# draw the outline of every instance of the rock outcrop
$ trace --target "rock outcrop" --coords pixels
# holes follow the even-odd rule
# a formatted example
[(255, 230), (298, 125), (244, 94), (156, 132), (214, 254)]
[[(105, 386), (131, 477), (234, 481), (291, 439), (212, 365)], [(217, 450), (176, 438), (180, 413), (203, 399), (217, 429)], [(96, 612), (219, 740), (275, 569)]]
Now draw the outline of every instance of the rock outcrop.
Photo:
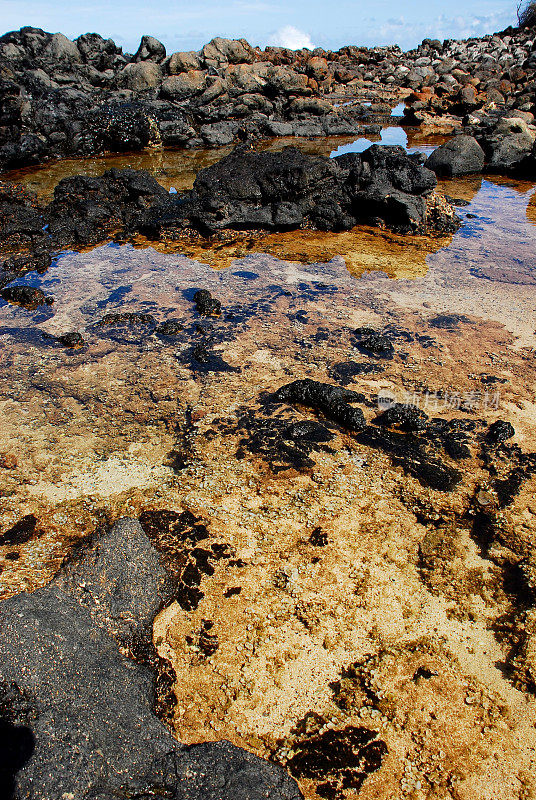
[(30, 594), (21, 594), (0, 603), (2, 634), (0, 645), (0, 731), (6, 750), (1, 759), (0, 778), (2, 797), (35, 800), (65, 800), (66, 796), (84, 800), (158, 797), (182, 800), (297, 800), (302, 795), (284, 770), (225, 742), (185, 747), (176, 741), (153, 713), (154, 691), (152, 621), (157, 612), (174, 598), (174, 582), (137, 520), (122, 519), (102, 538), (96, 540), (78, 560), (62, 570), (51, 584)]
[(287, 148), (281, 153), (259, 152), (237, 148), (232, 154), (198, 174), (191, 194), (185, 205), (189, 218), (200, 230), (212, 233), (225, 228), (244, 230), (255, 228), (274, 230), (310, 227), (320, 230), (347, 230), (359, 223), (380, 224), (405, 233), (425, 232), (428, 222), (427, 203), (436, 185), (435, 175), (405, 153), (402, 148), (374, 145), (361, 154), (346, 154), (333, 159), (309, 156), (294, 148)]
[(360, 223), (384, 226), (403, 233), (450, 232), (456, 229), (458, 222), (450, 205), (434, 193), (436, 176), (399, 147), (372, 146), (361, 154), (347, 154), (333, 159), (308, 155), (295, 148), (286, 148), (280, 153), (254, 150), (243, 144), (214, 165), (198, 172), (192, 191), (181, 195), (168, 193), (147, 171), (110, 169), (102, 177), (79, 176), (63, 179), (55, 189), (53, 202), (42, 208), (33, 207), (30, 195), (5, 188), (3, 208), (8, 224), (4, 226), (4, 242), (25, 240), (37, 250), (95, 244), (117, 233), (127, 237), (139, 233), (156, 240), (164, 233), (178, 235), (190, 229), (207, 236), (229, 229), (248, 231), (252, 229), (274, 231), (308, 228), (327, 231), (348, 230)]

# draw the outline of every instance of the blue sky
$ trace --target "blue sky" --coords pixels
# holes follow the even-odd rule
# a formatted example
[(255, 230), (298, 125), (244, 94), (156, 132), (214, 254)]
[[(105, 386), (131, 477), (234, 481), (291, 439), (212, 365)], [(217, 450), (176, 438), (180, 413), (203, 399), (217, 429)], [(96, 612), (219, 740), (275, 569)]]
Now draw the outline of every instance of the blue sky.
[(234, 38), (244, 37), (254, 45), (279, 44), (294, 46), (310, 45), (336, 49), (346, 44), (381, 44), (398, 43), (405, 49), (413, 46), (427, 36), (440, 39), (476, 36), (502, 29), (515, 20), (516, 3), (497, 0), (451, 0), (447, 3), (436, 0), (407, 0), (403, 3), (393, 0), (376, 0), (370, 3), (363, 0), (272, 0), (199, 0), (195, 3), (178, 0), (174, 3), (149, 3), (138, 0), (116, 0), (112, 2), (81, 0), (75, 2), (64, 0), (0, 0), (0, 27), (2, 32), (30, 25), (54, 32), (59, 31), (72, 38), (86, 32), (97, 32), (111, 37), (129, 53), (136, 50), (141, 34), (148, 33), (163, 41), (169, 51), (197, 49), (216, 35)]

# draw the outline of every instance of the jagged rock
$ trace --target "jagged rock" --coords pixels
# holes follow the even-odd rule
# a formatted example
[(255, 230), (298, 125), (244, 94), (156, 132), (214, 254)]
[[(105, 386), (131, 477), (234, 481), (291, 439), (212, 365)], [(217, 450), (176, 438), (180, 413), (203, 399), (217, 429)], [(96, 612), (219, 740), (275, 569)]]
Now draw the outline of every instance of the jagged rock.
[(269, 87), (274, 93), (297, 94), (305, 94), (310, 93), (307, 76), (297, 72), (290, 68), (285, 66), (274, 66), (267, 75), (267, 82)]
[(509, 421), (497, 420), (490, 426), (488, 433), (488, 438), (495, 444), (500, 444), (515, 436), (515, 430)]
[(66, 61), (73, 62), (79, 62), (82, 60), (80, 52), (76, 44), (61, 33), (55, 33), (52, 36), (43, 53), (44, 57), (52, 60), (56, 62)]
[(48, 222), (50, 235), (56, 244), (82, 243), (87, 244), (99, 242), (110, 233), (124, 227), (135, 229), (149, 207), (159, 202), (162, 206), (173, 202), (169, 194), (152, 176), (143, 171), (111, 169), (99, 178), (84, 176), (63, 179), (56, 187), (52, 203), (46, 208), (45, 215)]
[(224, 73), (227, 82), (232, 86), (236, 87), (243, 92), (251, 93), (264, 92), (268, 82), (268, 78), (272, 69), (272, 65), (268, 62), (259, 62), (250, 64), (231, 64), (225, 68)]
[(436, 186), (436, 176), (406, 155), (402, 148), (373, 145), (362, 154), (349, 154), (332, 159), (309, 156), (294, 148), (287, 148), (280, 153), (256, 152), (239, 148), (216, 164), (199, 172), (190, 199), (189, 218), (198, 226), (211, 232), (227, 228), (258, 228), (279, 229), (299, 227), (307, 222), (320, 230), (335, 230), (348, 229), (360, 222), (376, 223), (380, 220), (399, 230), (410, 231), (423, 230), (426, 226), (426, 198)]
[(43, 238), (43, 229), (44, 223), (40, 212), (37, 208), (37, 198), (29, 192), (20, 186), (0, 181), (0, 241), (7, 245), (15, 245), (28, 242), (34, 243)]
[(159, 62), (165, 61), (166, 55), (166, 48), (161, 42), (152, 36), (144, 35), (141, 40), (140, 45), (133, 59), (138, 62), (150, 59)]
[(238, 40), (215, 37), (207, 44), (202, 49), (201, 53), (207, 66), (211, 66), (218, 67), (227, 63), (235, 64), (242, 63), (251, 63), (256, 60), (256, 55), (254, 50), (245, 39)]
[(174, 800), (299, 800), (300, 791), (284, 770), (225, 742), (182, 747), (153, 714), (154, 686), (151, 628), (155, 614), (174, 598), (174, 582), (137, 520), (122, 519), (45, 587), (30, 594), (20, 594), (0, 603), (0, 618), (3, 634), (0, 644), (0, 723), (3, 738), (13, 750), (13, 759), (2, 759), (2, 796), (37, 800), (64, 800), (67, 794), (81, 800), (111, 800), (118, 797), (164, 797)]
[(167, 69), (170, 75), (174, 75), (200, 69), (200, 60), (198, 54), (194, 51), (188, 51), (186, 52), (177, 52), (172, 54), (168, 60), (167, 65)]
[(473, 136), (459, 135), (437, 148), (427, 159), (425, 166), (439, 175), (453, 177), (466, 174), (482, 172), (484, 167), (485, 155), (483, 150)]
[(114, 41), (111, 38), (106, 40), (98, 34), (94, 33), (88, 33), (80, 36), (75, 40), (79, 51), (83, 59), (86, 63), (93, 63), (99, 69), (108, 67), (106, 66), (112, 61), (105, 56), (112, 56), (121, 54), (121, 48), (116, 46)]
[(362, 409), (351, 407), (350, 403), (358, 402), (362, 403), (365, 399), (363, 395), (347, 389), (319, 382), (309, 379), (301, 379), (281, 387), (273, 394), (273, 400), (278, 403), (286, 402), (292, 404), (299, 404), (307, 406), (321, 412), (330, 419), (355, 432), (363, 430), (366, 425)]
[[(134, 103), (126, 103), (115, 106), (111, 105), (99, 107), (86, 114), (84, 129), (80, 137), (86, 155), (90, 155), (108, 151), (115, 152), (140, 150), (151, 144), (159, 143), (160, 132), (157, 121), (148, 113), (142, 105)], [(185, 129), (182, 121), (178, 118), (174, 123), (174, 129)]]

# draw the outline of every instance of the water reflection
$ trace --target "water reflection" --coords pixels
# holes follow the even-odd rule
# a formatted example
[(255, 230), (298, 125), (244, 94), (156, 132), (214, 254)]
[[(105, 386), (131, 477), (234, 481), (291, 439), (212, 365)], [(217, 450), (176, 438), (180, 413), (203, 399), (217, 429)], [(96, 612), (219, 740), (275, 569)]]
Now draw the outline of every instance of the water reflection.
[[(189, 190), (200, 170), (217, 162), (232, 151), (232, 146), (203, 151), (195, 150), (154, 148), (135, 153), (53, 161), (41, 167), (29, 167), (5, 173), (6, 180), (22, 184), (38, 195), (42, 202), (49, 202), (52, 198), (55, 187), (63, 178), (82, 175), (98, 177), (111, 168), (146, 169), (163, 186), (169, 190), (173, 189), (179, 192)], [(411, 153), (418, 152), (429, 154), (436, 146), (444, 141), (446, 137), (422, 137), (418, 131), (397, 126), (390, 126), (383, 129), (380, 135), (368, 138), (338, 137), (329, 137), (321, 139), (303, 139), (296, 137), (282, 137), (257, 143), (259, 149), (277, 152), (288, 146), (294, 146), (312, 155), (334, 156), (347, 152), (361, 152), (375, 142), (388, 145), (401, 145)]]
[(426, 143), (413, 140), (406, 130), (399, 126), (389, 126), (382, 129), (379, 137), (374, 137), (366, 138), (362, 137), (350, 142), (339, 145), (339, 147), (331, 152), (330, 156), (333, 157), (341, 155), (345, 153), (360, 153), (364, 151), (373, 144), (376, 143), (383, 145), (395, 145), (403, 147), (409, 153), (421, 153), (427, 156), (434, 151), (440, 142), (433, 140)]

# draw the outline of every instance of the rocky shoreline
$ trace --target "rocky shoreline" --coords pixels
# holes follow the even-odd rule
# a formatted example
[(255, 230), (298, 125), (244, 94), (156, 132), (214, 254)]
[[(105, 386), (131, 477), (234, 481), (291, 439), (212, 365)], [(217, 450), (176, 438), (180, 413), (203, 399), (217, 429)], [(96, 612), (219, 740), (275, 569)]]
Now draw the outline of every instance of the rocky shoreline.
[[(53, 201), (44, 207), (39, 207), (36, 197), (16, 186), (0, 181), (0, 244), (15, 251), (21, 247), (27, 250), (27, 256), (14, 255), (4, 261), (0, 284), (4, 285), (29, 270), (46, 269), (55, 253), (63, 248), (96, 245), (112, 235), (128, 240), (141, 233), (149, 239), (196, 237), (216, 237), (231, 229), (251, 235), (255, 231), (290, 231), (304, 228), (323, 231), (343, 231), (352, 229), (359, 223), (386, 227), (403, 234), (452, 233), (460, 224), (452, 205), (435, 191), (437, 180), (433, 172), (423, 167), (418, 158), (408, 156), (402, 148), (373, 145), (361, 154), (346, 154), (332, 159), (308, 155), (295, 148), (286, 148), (280, 153), (258, 152), (244, 144), (217, 163), (200, 171), (190, 192), (171, 194), (145, 171), (111, 169), (100, 178), (79, 176), (62, 180), (55, 189)], [(2, 299), (32, 306), (47, 298), (26, 297), (23, 287), (4, 289)]]
[[(40, 163), (51, 158), (137, 150), (152, 146), (202, 148), (228, 145), (241, 140), (282, 136), (317, 137), (366, 134), (378, 130), (378, 122), (389, 118), (394, 105), (405, 99), (403, 124), (420, 126), (430, 132), (467, 132), (483, 142), (492, 168), (510, 168), (504, 159), (497, 158), (495, 139), (506, 133), (496, 126), (501, 119), (514, 117), (527, 126), (533, 121), (536, 60), (534, 29), (509, 29), (499, 34), (461, 41), (424, 40), (417, 49), (403, 53), (397, 46), (367, 49), (349, 45), (336, 52), (251, 47), (245, 40), (214, 39), (198, 52), (168, 53), (154, 37), (144, 36), (135, 55), (124, 54), (112, 40), (88, 33), (73, 41), (59, 33), (53, 34), (29, 27), (0, 36), (0, 170)], [(526, 141), (524, 152), (534, 158)], [(531, 146), (535, 133), (530, 127)]]

